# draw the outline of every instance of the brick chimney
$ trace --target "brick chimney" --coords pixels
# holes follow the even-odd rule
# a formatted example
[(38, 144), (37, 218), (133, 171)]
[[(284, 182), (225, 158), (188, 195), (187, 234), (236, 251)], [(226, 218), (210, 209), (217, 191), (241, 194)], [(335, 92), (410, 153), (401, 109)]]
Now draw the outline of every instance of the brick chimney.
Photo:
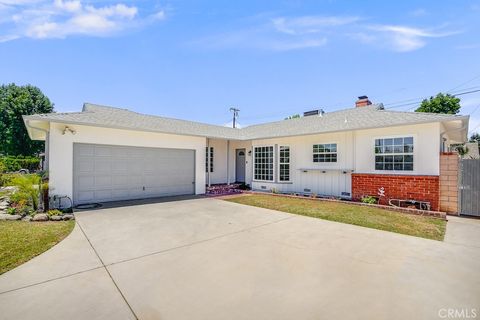
[(372, 104), (372, 103), (368, 98), (368, 96), (364, 95), (363, 96), (359, 96), (357, 101), (355, 102), (355, 106), (358, 107), (362, 107), (367, 106)]

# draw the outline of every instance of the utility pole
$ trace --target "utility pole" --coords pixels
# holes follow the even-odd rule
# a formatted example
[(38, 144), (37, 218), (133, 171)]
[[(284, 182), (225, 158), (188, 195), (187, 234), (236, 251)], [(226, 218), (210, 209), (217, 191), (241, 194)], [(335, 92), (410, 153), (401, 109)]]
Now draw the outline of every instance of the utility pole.
[(231, 106), (230, 111), (233, 112), (233, 128), (236, 128), (236, 120), (238, 117), (238, 113), (240, 110), (234, 107), (232, 107)]

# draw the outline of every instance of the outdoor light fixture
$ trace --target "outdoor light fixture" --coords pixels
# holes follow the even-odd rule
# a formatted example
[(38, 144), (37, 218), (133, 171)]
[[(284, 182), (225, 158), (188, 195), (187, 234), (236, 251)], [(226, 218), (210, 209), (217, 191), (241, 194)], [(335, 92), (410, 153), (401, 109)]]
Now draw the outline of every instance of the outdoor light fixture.
[(67, 133), (65, 132), (69, 132), (73, 135), (77, 134), (76, 133), (76, 131), (67, 126), (65, 126), (64, 131), (63, 129), (62, 135), (64, 135)]

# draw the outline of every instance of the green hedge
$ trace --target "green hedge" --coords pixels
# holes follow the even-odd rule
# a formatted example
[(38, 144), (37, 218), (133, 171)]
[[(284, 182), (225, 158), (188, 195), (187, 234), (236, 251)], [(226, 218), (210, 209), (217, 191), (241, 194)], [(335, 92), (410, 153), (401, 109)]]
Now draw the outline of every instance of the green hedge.
[(4, 165), (0, 165), (0, 167), (7, 172), (12, 172), (17, 171), (21, 169), (27, 169), (32, 172), (38, 170), (40, 162), (40, 159), (35, 157), (22, 157), (20, 156), (16, 157), (9, 156), (0, 158), (0, 162)]

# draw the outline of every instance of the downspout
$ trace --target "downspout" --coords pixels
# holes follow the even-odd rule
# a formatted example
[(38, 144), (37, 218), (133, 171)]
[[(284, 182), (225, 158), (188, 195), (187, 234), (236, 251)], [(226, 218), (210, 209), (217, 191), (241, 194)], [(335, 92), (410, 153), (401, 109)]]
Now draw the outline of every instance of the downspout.
[(26, 120), (27, 126), (33, 129), (41, 131), (45, 133), (45, 168), (44, 168), (47, 172), (49, 169), (49, 130), (33, 126), (30, 124), (30, 120)]
[(230, 149), (230, 140), (227, 140), (227, 185), (230, 185), (230, 171), (229, 167)]

